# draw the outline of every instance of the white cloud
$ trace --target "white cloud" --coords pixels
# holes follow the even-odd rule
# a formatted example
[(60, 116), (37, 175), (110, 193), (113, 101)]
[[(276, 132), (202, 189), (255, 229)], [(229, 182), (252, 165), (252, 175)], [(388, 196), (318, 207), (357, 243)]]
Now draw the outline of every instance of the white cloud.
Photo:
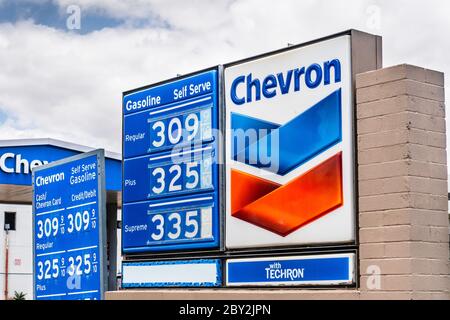
[[(13, 117), (0, 127), (1, 138), (16, 138), (17, 133), (21, 136), (49, 136), (97, 146), (104, 146), (113, 150), (120, 150), (121, 110), (121, 93), (128, 89), (172, 77), (179, 73), (184, 73), (218, 63), (221, 59), (212, 51), (208, 54), (199, 46), (203, 39), (198, 39), (176, 32), (159, 29), (148, 30), (140, 29), (107, 29), (82, 36), (35, 25), (30, 22), (23, 22), (15, 25), (7, 24), (0, 25), (0, 89), (0, 107)], [(192, 59), (198, 55), (202, 59)]]
[[(83, 10), (97, 10), (109, 16), (131, 21), (148, 17), (165, 21), (171, 26), (167, 29), (159, 27), (135, 29), (128, 24), (112, 29), (105, 29), (83, 35), (36, 25), (29, 21), (12, 24), (0, 24), (0, 108), (11, 116), (0, 128), (0, 138), (37, 137), (51, 137), (119, 151), (121, 143), (121, 93), (126, 90), (192, 71), (282, 47), (288, 43), (298, 43), (351, 28), (355, 28), (382, 35), (383, 39), (385, 66), (406, 62), (444, 71), (450, 74), (450, 61), (446, 56), (450, 49), (445, 30), (450, 30), (450, 20), (446, 17), (450, 4), (446, 1), (377, 1), (343, 0), (339, 1), (295, 0), (274, 1), (256, 0), (222, 1), (102, 0), (52, 0), (62, 7), (79, 3)], [(370, 5), (377, 5), (381, 11), (379, 29), (370, 29), (371, 12), (366, 12)]]

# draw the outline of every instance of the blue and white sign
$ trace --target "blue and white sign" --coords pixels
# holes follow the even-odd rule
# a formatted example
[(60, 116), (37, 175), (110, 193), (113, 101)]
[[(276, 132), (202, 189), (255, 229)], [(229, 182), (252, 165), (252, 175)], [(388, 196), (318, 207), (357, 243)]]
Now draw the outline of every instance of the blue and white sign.
[(166, 152), (127, 160), (124, 165), (126, 173), (125, 187), (123, 195), (125, 203), (146, 199), (150, 199), (174, 195), (191, 194), (197, 192), (214, 190), (217, 185), (215, 179), (217, 179), (217, 166), (213, 164), (216, 160), (216, 149), (215, 151), (212, 144), (207, 146), (183, 151), (178, 153), (172, 152)]
[(89, 299), (102, 299), (105, 286), (104, 244), (106, 240), (105, 217), (105, 199), (104, 150), (98, 150), (65, 159), (37, 168), (33, 172), (33, 266), (34, 296), (37, 300), (57, 299), (62, 300)]
[(123, 142), (125, 159), (198, 142), (207, 142), (213, 139), (212, 128), (218, 128), (217, 87), (217, 71), (214, 70), (197, 75), (124, 95), (123, 100), (124, 129)]
[(123, 252), (171, 251), (181, 249), (214, 248), (219, 246), (219, 204), (218, 133), (219, 127), (218, 96), (218, 70), (214, 69), (185, 78), (178, 79), (144, 89), (126, 93), (123, 98), (123, 185), (122, 244)]
[[(31, 139), (29, 144), (21, 145), (11, 145), (3, 146), (4, 142), (0, 144), (0, 184), (30, 186), (32, 185), (32, 170), (36, 167), (79, 154), (82, 152), (78, 150), (70, 149), (70, 144), (66, 147), (41, 143), (33, 144), (34, 141), (40, 139)], [(106, 187), (108, 191), (121, 191), (121, 183), (122, 179), (121, 164), (120, 158), (117, 159), (105, 157)]]
[(289, 48), (228, 65), (224, 67), (225, 125), (226, 188), (225, 235), (227, 249), (239, 249), (353, 243), (356, 236), (355, 184), (355, 144), (353, 92), (351, 35), (346, 34), (305, 45)]
[(181, 260), (163, 261), (141, 262), (124, 262), (122, 265), (122, 287), (127, 288), (150, 287), (214, 287), (221, 286), (222, 282), (222, 271), (220, 259), (200, 259), (198, 260)]
[(329, 254), (325, 255), (295, 256), (260, 258), (238, 259), (231, 259), (226, 261), (226, 286), (289, 286), (312, 285), (334, 285), (353, 284), (355, 276), (354, 273), (355, 267), (354, 254)]
[(137, 214), (130, 214), (127, 218), (126, 223), (123, 223), (122, 235), (123, 249), (126, 252), (137, 252), (146, 251), (149, 246), (155, 251), (176, 249), (182, 246), (192, 248), (205, 248), (217, 246), (218, 242), (219, 223), (217, 213), (216, 200), (216, 193), (212, 192), (203, 194), (151, 201), (124, 204), (123, 211)]

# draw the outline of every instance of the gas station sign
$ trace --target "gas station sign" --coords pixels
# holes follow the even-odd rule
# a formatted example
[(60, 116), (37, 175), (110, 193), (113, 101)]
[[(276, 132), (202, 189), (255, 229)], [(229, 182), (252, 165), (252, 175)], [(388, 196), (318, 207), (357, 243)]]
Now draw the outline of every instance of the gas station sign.
[(353, 119), (350, 35), (345, 35), (302, 47), (294, 48), (227, 65), (224, 69), (226, 124), (226, 218), (226, 247), (230, 249), (351, 242), (355, 239)]
[(218, 93), (218, 70), (214, 69), (183, 78), (168, 81), (164, 83), (124, 94), (123, 101), (124, 180), (123, 185), (123, 251), (127, 253), (139, 252), (166, 251), (199, 248), (218, 248), (220, 239), (219, 230), (219, 198), (218, 139), (216, 133), (219, 128)]
[(106, 285), (106, 247), (106, 205), (105, 176), (104, 171), (105, 163), (103, 150), (98, 150), (60, 160), (34, 169), (33, 174), (33, 265), (34, 297), (38, 300), (97, 300), (102, 299)]

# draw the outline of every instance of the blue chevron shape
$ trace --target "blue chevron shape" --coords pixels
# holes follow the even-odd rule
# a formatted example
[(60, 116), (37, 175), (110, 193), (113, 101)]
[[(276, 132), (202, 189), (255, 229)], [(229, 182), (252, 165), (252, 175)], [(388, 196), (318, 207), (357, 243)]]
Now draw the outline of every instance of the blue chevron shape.
[[(232, 134), (231, 141), (232, 159), (249, 165), (282, 175), (286, 174), (338, 143), (342, 140), (341, 89), (338, 89), (302, 113), (283, 125), (277, 124), (236, 113), (231, 113), (231, 122)], [(255, 129), (257, 134), (256, 141), (251, 141), (248, 129)], [(239, 128), (248, 134), (243, 142), (238, 136)], [(278, 161), (278, 165), (274, 165), (273, 161)], [(271, 159), (270, 164), (266, 159)]]

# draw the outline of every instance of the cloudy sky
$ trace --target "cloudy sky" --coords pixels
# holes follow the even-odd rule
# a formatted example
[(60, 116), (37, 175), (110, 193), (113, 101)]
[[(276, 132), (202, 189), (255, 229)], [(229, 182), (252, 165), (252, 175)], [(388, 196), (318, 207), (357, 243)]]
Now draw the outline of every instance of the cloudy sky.
[(290, 43), (299, 43), (348, 29), (353, 28), (383, 36), (384, 65), (388, 66), (405, 62), (445, 72), (450, 76), (450, 42), (448, 34), (450, 30), (450, 1), (443, 0), (213, 0), (0, 0), (0, 139), (35, 138), (49, 137), (116, 151), (121, 150), (121, 93), (126, 90), (211, 66), (283, 47)]

